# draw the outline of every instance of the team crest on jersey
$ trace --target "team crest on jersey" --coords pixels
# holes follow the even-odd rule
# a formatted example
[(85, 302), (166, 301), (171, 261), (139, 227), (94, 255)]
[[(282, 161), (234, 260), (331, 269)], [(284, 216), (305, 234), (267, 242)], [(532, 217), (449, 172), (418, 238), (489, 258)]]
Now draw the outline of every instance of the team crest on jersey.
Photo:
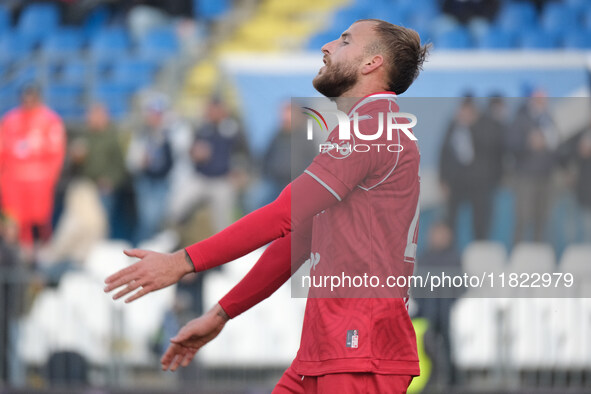
[(359, 344), (359, 341), (358, 330), (348, 330), (347, 333), (346, 347), (351, 348), (358, 348)]

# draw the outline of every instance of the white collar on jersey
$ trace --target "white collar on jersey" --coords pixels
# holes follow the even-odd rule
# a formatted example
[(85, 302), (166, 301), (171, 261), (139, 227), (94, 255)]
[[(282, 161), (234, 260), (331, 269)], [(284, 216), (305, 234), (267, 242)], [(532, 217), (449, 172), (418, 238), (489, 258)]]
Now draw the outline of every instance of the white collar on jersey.
[(367, 103), (372, 102), (378, 99), (386, 99), (395, 103), (396, 103), (397, 95), (391, 92), (381, 92), (369, 95), (363, 98), (350, 110), (348, 115), (351, 116), (355, 112), (361, 107)]

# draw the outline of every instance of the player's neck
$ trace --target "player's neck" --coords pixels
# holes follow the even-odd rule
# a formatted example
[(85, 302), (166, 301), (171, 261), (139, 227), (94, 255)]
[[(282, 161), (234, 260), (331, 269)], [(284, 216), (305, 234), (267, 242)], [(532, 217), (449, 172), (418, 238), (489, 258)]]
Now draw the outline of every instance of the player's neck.
[(373, 81), (360, 81), (351, 88), (335, 100), (338, 109), (344, 113), (348, 113), (358, 100), (369, 95), (385, 91), (382, 85)]

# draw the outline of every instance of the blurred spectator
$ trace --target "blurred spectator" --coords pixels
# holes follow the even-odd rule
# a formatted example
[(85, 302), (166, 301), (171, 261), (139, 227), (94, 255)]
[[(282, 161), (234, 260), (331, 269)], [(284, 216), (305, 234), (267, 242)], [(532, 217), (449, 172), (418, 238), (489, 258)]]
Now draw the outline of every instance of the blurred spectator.
[(458, 212), (463, 201), (469, 203), (473, 209), (473, 227), (477, 238), (485, 238), (488, 232), (488, 219), (490, 213), (481, 213), (485, 210), (487, 201), (490, 200), (489, 191), (480, 189), (474, 186), (477, 183), (484, 183), (478, 178), (484, 175), (474, 170), (489, 172), (477, 156), (476, 148), (482, 148), (482, 139), (488, 138), (484, 130), (476, 132), (476, 126), (479, 116), (478, 110), (472, 97), (465, 97), (461, 103), (454, 118), (448, 126), (444, 139), (440, 156), (440, 179), (443, 191), (447, 198), (447, 222), (450, 228), (455, 231)]
[(575, 156), (575, 160), (578, 171), (577, 178), (576, 189), (577, 199), (582, 209), (583, 229), (583, 241), (591, 244), (591, 127), (579, 137)]
[(46, 275), (48, 280), (51, 284), (57, 284), (62, 274), (69, 270), (81, 267), (90, 251), (98, 241), (105, 239), (108, 233), (108, 223), (105, 211), (102, 206), (98, 189), (92, 181), (85, 179), (77, 179), (69, 183), (66, 192), (64, 210), (57, 224), (54, 235), (46, 247), (40, 249), (39, 260), (40, 267)]
[[(452, 350), (450, 335), (450, 313), (456, 298), (439, 298), (434, 297), (418, 299), (419, 305), (419, 313), (429, 321), (429, 327), (425, 337), (425, 345), (426, 351), (432, 361), (432, 379), (428, 385), (447, 386), (455, 384), (456, 376), (456, 371), (451, 354)], [(454, 246), (452, 229), (442, 222), (433, 224), (429, 231), (428, 250), (418, 261), (419, 272), (424, 275), (429, 272), (433, 275), (437, 275), (443, 272), (449, 273), (460, 273), (461, 265), (460, 254)]]
[(21, 98), (21, 106), (9, 111), (0, 122), (0, 187), (3, 211), (16, 219), (20, 230), (20, 240), (31, 253), (34, 240), (47, 241), (51, 234), (51, 222), (54, 199), (54, 190), (64, 161), (66, 137), (62, 121), (58, 115), (43, 104), (39, 87), (32, 83), (23, 88)]
[(475, 239), (480, 240), (488, 239), (495, 195), (503, 174), (503, 165), (505, 145), (505, 136), (509, 125), (504, 100), (500, 97), (492, 97), (489, 101), (487, 108), (481, 115), (475, 125), (471, 128), (474, 151), (474, 157), (471, 167), (472, 177), (473, 198), (472, 202), (474, 235)]
[(235, 163), (238, 153), (245, 152), (244, 143), (238, 121), (231, 116), (228, 109), (224, 103), (215, 97), (208, 105), (206, 111), (206, 121), (197, 129), (195, 138), (190, 149), (194, 170), (191, 175), (191, 179), (187, 179), (181, 188), (172, 193), (170, 207), (170, 216), (174, 224), (187, 220), (201, 203), (207, 202), (211, 204), (213, 231), (219, 232), (233, 222), (233, 214), (236, 203), (236, 189), (234, 185), (234, 177), (239, 171)]
[(464, 24), (468, 22), (473, 18), (478, 17), (484, 18), (492, 22), (498, 12), (500, 1), (498, 0), (444, 0), (442, 7), (443, 12), (456, 18), (460, 23)]
[(151, 30), (159, 28), (165, 28), (171, 25), (172, 21), (170, 17), (164, 11), (149, 5), (137, 4), (130, 9), (127, 16), (127, 24), (131, 34), (135, 40), (140, 40)]
[(312, 161), (316, 153), (315, 146), (305, 139), (305, 134), (301, 133), (301, 137), (292, 133), (292, 113), (291, 102), (282, 104), (280, 116), (280, 125), (262, 160), (261, 167), (261, 179), (250, 185), (245, 200), (246, 207), (249, 212), (257, 209), (269, 203), (277, 197), (283, 188), (292, 181), (292, 175), (300, 175)]
[(10, 371), (11, 359), (11, 355), (16, 353), (11, 340), (15, 322), (17, 318), (20, 314), (23, 307), (22, 290), (22, 278), (23, 268), (20, 263), (18, 243), (18, 228), (15, 222), (7, 217), (0, 215), (0, 381), (5, 382), (10, 382), (10, 378), (12, 371)]
[[(170, 218), (174, 224), (180, 224), (191, 218), (192, 214), (204, 203), (208, 203), (211, 208), (211, 219), (214, 232), (219, 232), (232, 223), (236, 204), (237, 189), (235, 180), (241, 176), (237, 161), (241, 161), (239, 157), (245, 153), (244, 142), (238, 121), (232, 117), (226, 105), (218, 98), (214, 97), (207, 105), (205, 122), (197, 128), (190, 150), (192, 169), (183, 183), (177, 183), (177, 187), (171, 195), (170, 206)], [(199, 315), (203, 312), (203, 282), (206, 274), (187, 275), (177, 284), (177, 291), (179, 296), (187, 298), (191, 313)]]
[(286, 103), (281, 110), (281, 123), (279, 128), (264, 157), (262, 169), (263, 175), (273, 186), (274, 197), (292, 180), (291, 161), (292, 140), (291, 127), (291, 105)]
[(575, 177), (574, 190), (580, 213), (578, 219), (581, 225), (580, 236), (575, 237), (575, 242), (584, 242), (591, 243), (591, 145), (591, 124), (589, 127), (561, 145), (559, 149), (562, 160), (568, 164), (572, 163), (575, 168)]
[(558, 131), (549, 113), (546, 93), (537, 89), (519, 110), (507, 138), (509, 148), (515, 156), (516, 192), (516, 224), (514, 242), (517, 243), (526, 240), (530, 229), (533, 225), (533, 242), (543, 242), (545, 237), (546, 224), (550, 208), (551, 177), (555, 166), (555, 156), (559, 141)]
[(110, 223), (114, 221), (116, 199), (126, 179), (127, 172), (125, 162), (115, 126), (110, 122), (109, 115), (105, 107), (101, 104), (94, 104), (89, 108), (86, 118), (86, 125), (81, 131), (81, 135), (72, 145), (70, 154), (73, 164), (79, 167), (79, 175), (89, 178), (95, 183), (100, 194), (100, 198)]
[(142, 124), (138, 129), (134, 130), (130, 144), (127, 157), (128, 168), (133, 176), (138, 214), (138, 221), (136, 230), (135, 241), (139, 242), (149, 238), (159, 231), (164, 217), (169, 190), (169, 174), (173, 164), (166, 113), (168, 109), (168, 97), (161, 94), (152, 94), (143, 105)]

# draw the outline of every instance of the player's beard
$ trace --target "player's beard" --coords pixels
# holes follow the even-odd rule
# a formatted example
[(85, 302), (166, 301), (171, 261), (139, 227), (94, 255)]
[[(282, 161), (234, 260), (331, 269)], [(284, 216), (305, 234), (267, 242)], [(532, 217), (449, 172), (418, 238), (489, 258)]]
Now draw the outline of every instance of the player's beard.
[(357, 83), (358, 79), (357, 69), (354, 62), (351, 62), (344, 65), (337, 65), (330, 63), (326, 65), (323, 73), (316, 76), (313, 81), (313, 85), (316, 90), (323, 95), (329, 98), (335, 98), (340, 97)]

